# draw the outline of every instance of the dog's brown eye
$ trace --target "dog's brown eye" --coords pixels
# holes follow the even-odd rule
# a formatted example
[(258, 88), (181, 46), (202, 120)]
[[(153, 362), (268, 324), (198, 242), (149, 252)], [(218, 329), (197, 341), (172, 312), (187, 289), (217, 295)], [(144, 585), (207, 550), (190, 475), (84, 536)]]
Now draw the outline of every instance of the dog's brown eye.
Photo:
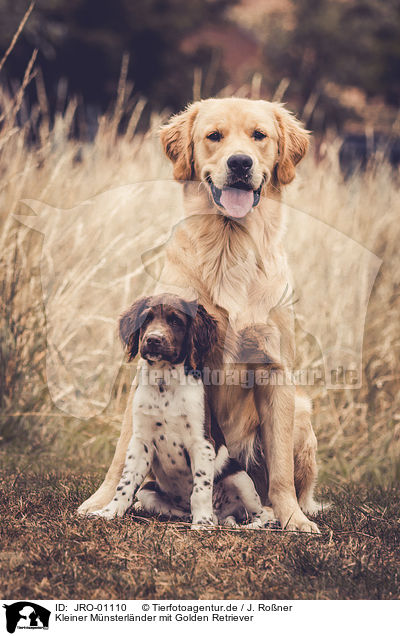
[(181, 319), (174, 315), (172, 315), (168, 317), (168, 322), (171, 326), (182, 327), (183, 325), (183, 323)]
[(215, 131), (207, 135), (207, 139), (217, 142), (221, 140), (222, 136), (221, 132)]
[(252, 137), (256, 140), (262, 140), (266, 138), (266, 134), (258, 130), (254, 130)]

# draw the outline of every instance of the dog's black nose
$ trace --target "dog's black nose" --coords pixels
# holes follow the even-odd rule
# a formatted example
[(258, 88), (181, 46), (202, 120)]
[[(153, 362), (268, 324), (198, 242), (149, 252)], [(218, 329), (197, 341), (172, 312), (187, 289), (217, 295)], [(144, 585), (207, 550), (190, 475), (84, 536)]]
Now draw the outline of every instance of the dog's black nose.
[(253, 161), (251, 157), (247, 155), (243, 154), (236, 154), (230, 156), (227, 161), (228, 168), (233, 172), (237, 174), (244, 174), (248, 172), (253, 165)]
[(153, 335), (146, 337), (146, 342), (147, 346), (153, 346), (157, 347), (157, 346), (161, 345), (162, 341), (160, 337)]

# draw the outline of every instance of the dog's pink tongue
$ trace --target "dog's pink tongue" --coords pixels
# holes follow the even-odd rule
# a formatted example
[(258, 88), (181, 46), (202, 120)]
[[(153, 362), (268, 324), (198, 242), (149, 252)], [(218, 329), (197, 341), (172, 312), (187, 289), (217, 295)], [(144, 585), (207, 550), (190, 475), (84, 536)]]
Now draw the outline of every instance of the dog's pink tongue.
[(220, 198), (220, 202), (231, 217), (238, 218), (244, 217), (252, 208), (254, 199), (252, 190), (243, 190), (232, 188), (227, 188), (222, 190)]

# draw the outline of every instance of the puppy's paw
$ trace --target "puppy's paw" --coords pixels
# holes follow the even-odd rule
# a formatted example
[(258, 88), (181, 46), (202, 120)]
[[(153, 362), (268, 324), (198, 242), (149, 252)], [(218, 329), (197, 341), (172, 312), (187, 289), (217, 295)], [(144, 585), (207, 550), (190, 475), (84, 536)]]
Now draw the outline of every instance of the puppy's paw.
[(146, 509), (140, 500), (138, 500), (133, 506), (133, 508), (134, 512), (141, 513), (146, 512)]
[(240, 527), (238, 523), (236, 521), (234, 517), (235, 516), (230, 515), (222, 520), (221, 522), (223, 526), (231, 528), (238, 528)]
[(193, 519), (191, 527), (191, 530), (210, 530), (216, 527), (214, 516), (204, 516), (202, 517), (197, 519)]
[(272, 508), (264, 506), (262, 511), (255, 521), (260, 524), (259, 527), (264, 528), (268, 528), (276, 530), (281, 528), (280, 522), (275, 516), (273, 512)]

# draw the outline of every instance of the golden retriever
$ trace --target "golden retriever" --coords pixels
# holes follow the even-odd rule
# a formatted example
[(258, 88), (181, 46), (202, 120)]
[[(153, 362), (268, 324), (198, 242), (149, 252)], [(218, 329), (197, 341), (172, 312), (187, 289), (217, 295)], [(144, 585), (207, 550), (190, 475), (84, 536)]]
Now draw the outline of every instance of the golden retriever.
[[(289, 303), (284, 301), (290, 281), (282, 239), (284, 224), (282, 216), (281, 189), (294, 179), (296, 166), (306, 153), (308, 146), (308, 135), (298, 120), (280, 104), (239, 98), (203, 100), (192, 104), (162, 128), (161, 138), (166, 154), (172, 162), (175, 179), (185, 182), (184, 190), (186, 218), (175, 230), (165, 249), (165, 260), (160, 281), (160, 289), (184, 289), (188, 299), (195, 297), (218, 322), (225, 339), (224, 347), (215, 349), (207, 362), (212, 370), (223, 370), (225, 381), (210, 382), (211, 401), (214, 414), (223, 430), (230, 453), (247, 467), (265, 504), (271, 505), (283, 528), (318, 533), (318, 527), (305, 515), (314, 513), (319, 508), (312, 498), (316, 476), (316, 439), (310, 423), (311, 402), (294, 387), (290, 373), (294, 359), (293, 314)], [(132, 429), (131, 406), (134, 387), (131, 393), (115, 455), (105, 480), (97, 492), (80, 507), (80, 513), (96, 510), (109, 501), (120, 478)], [(237, 381), (227, 381), (228, 373), (254, 371), (257, 380), (249, 386)]]

